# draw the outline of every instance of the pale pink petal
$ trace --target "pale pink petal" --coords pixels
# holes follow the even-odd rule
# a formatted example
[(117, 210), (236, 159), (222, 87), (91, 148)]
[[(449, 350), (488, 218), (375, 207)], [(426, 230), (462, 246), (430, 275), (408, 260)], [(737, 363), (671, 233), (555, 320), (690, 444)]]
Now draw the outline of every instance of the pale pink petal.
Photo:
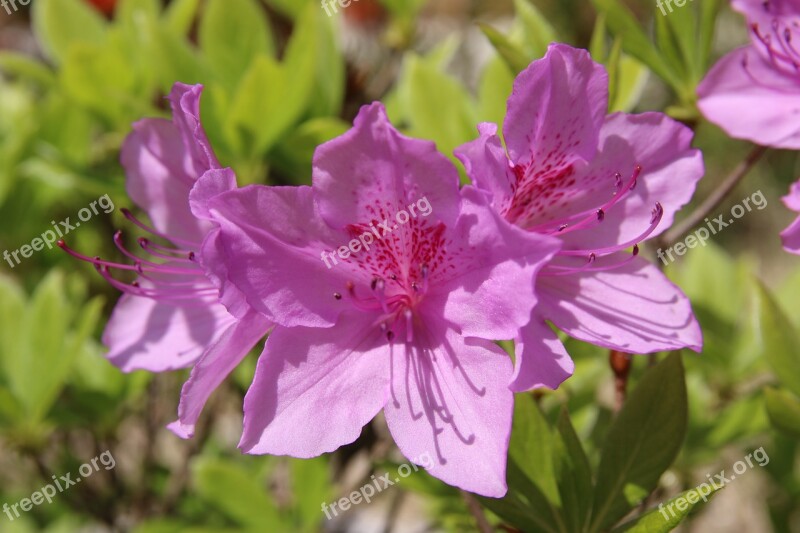
[(462, 335), (493, 339), (513, 339), (522, 325), (527, 323), (536, 300), (532, 281), (538, 272), (560, 247), (559, 240), (526, 232), (505, 222), (490, 206), (478, 189), (466, 186), (462, 191), (462, 213), (448, 243), (449, 267), (441, 282), (432, 283), (429, 292), (431, 305), (444, 300), (442, 315), (458, 327)]
[(455, 154), (464, 165), (467, 174), (475, 187), (488, 193), (494, 205), (499, 206), (506, 205), (513, 195), (516, 178), (497, 132), (497, 125), (490, 123), (483, 123), (478, 126), (479, 138), (456, 148)]
[(108, 359), (123, 371), (144, 370), (159, 372), (189, 367), (196, 362), (210, 344), (216, 341), (225, 329), (235, 321), (222, 305), (202, 300), (180, 306), (147, 298), (128, 295), (123, 295), (115, 308), (103, 334), (103, 342), (109, 349)]
[(800, 88), (797, 77), (786, 75), (763, 60), (753, 47), (744, 47), (727, 54), (710, 71), (698, 88), (698, 106), (707, 119), (720, 127), (732, 137), (749, 140), (758, 144), (777, 148), (800, 149)]
[(659, 269), (641, 258), (636, 258), (633, 262), (613, 270), (601, 272), (588, 272), (562, 276), (540, 276), (537, 281), (537, 292), (540, 298), (541, 314), (571, 336), (596, 345), (632, 353), (650, 353), (660, 351), (687, 348), (700, 352), (702, 345), (702, 332), (692, 312), (690, 301)]
[(356, 440), (363, 428), (383, 407), (387, 399), (389, 368), (388, 350), (385, 339), (374, 326), (374, 315), (348, 313), (332, 328), (289, 328), (277, 327), (269, 337), (259, 362), (253, 383), (245, 398), (244, 432), (239, 447), (248, 454), (288, 455), (307, 459), (331, 451)]
[(516, 392), (522, 392), (543, 387), (556, 389), (567, 379), (573, 375), (575, 365), (561, 341), (549, 325), (535, 313), (530, 323), (521, 329), (515, 344), (516, 365), (510, 389)]
[(784, 249), (791, 253), (800, 255), (800, 218), (798, 218), (787, 228), (780, 234), (782, 239)]
[(353, 224), (368, 224), (373, 221), (382, 222), (387, 218), (394, 226), (396, 214), (425, 197), (433, 208), (432, 219), (449, 225), (453, 223), (458, 212), (457, 195), (459, 180), (456, 168), (446, 157), (437, 151), (434, 143), (402, 136), (389, 122), (383, 104), (375, 103), (363, 107), (355, 120), (353, 128), (343, 135), (320, 146), (314, 156), (313, 184), (321, 216), (334, 228), (344, 229)]
[(228, 327), (215, 342), (209, 345), (207, 349), (192, 370), (189, 380), (183, 386), (178, 412), (178, 419), (167, 427), (178, 436), (185, 439), (193, 437), (196, 423), (209, 397), (237, 366), (256, 344), (265, 336), (271, 325), (264, 317), (252, 311), (251, 313)]
[(392, 395), (384, 410), (389, 429), (402, 453), (416, 464), (432, 463), (428, 473), (451, 485), (488, 497), (502, 497), (506, 492), (506, 462), (513, 408), (513, 393), (507, 388), (513, 371), (509, 356), (490, 341), (474, 338), (465, 338), (450, 330), (445, 333), (429, 320), (429, 343), (417, 343), (407, 350), (405, 345), (394, 345), (392, 356)]
[(182, 171), (184, 149), (177, 130), (171, 122), (159, 119), (145, 119), (134, 125), (134, 132), (127, 137), (121, 150), (121, 162), (126, 171), (127, 180), (126, 185), (128, 194), (135, 203), (148, 214), (155, 229), (161, 233), (180, 240), (200, 243), (211, 225), (195, 218), (191, 212), (189, 205), (189, 194), (194, 181)]
[(346, 244), (351, 239), (347, 233), (330, 229), (316, 213), (311, 187), (276, 187), (250, 186), (216, 196), (209, 204), (212, 213), (221, 230), (218, 244), (222, 250), (210, 251), (204, 258), (205, 265), (223, 285), (221, 298), (229, 305), (244, 294), (250, 306), (284, 326), (332, 326), (344, 308), (333, 294), (355, 278), (344, 264), (335, 265), (330, 258), (326, 264), (322, 254)]
[[(600, 136), (600, 151), (595, 159), (575, 177), (582, 192), (570, 198), (569, 204), (562, 209), (560, 215), (566, 216), (588, 210), (587, 216), (594, 219), (597, 209), (612, 202), (618, 194), (622, 195), (619, 201), (604, 211), (603, 222), (586, 229), (560, 234), (566, 249), (595, 249), (635, 241), (649, 230), (657, 202), (663, 209), (663, 216), (648, 238), (657, 236), (671, 226), (678, 211), (691, 200), (697, 184), (705, 172), (702, 153), (691, 147), (693, 134), (690, 129), (660, 113), (647, 113), (635, 115), (617, 113), (607, 117)], [(642, 168), (633, 190), (620, 193), (617, 188), (615, 174), (620, 173), (623, 191), (636, 171), (636, 167)]]

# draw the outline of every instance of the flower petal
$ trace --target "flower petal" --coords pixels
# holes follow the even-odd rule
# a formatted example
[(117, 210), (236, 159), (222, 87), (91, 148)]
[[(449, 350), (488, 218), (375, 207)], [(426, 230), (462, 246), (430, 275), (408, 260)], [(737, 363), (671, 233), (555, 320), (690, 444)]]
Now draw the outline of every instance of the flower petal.
[(512, 391), (523, 392), (538, 388), (545, 387), (555, 390), (567, 379), (573, 375), (575, 366), (565, 347), (551, 327), (547, 325), (543, 319), (534, 314), (529, 324), (522, 328), (515, 344), (516, 364), (512, 382), (510, 387)]
[(538, 272), (560, 247), (560, 242), (556, 239), (527, 232), (507, 223), (490, 207), (481, 192), (471, 186), (462, 190), (463, 203), (462, 212), (448, 245), (448, 252), (451, 256), (447, 280), (432, 285), (429, 295), (431, 307), (440, 301), (444, 302), (442, 313), (449, 321), (457, 326), (462, 335), (493, 339), (513, 339), (520, 327), (527, 323), (536, 300), (532, 281)]
[[(389, 429), (402, 453), (417, 464), (432, 463), (428, 473), (451, 485), (488, 497), (502, 497), (506, 492), (506, 463), (513, 408), (513, 393), (507, 388), (513, 370), (509, 356), (490, 341), (474, 338), (464, 338), (451, 330), (445, 331), (430, 327), (429, 350), (421, 343), (408, 350), (402, 345), (395, 345), (392, 357), (392, 396), (384, 410)], [(423, 461), (426, 456), (433, 461)]]
[(244, 431), (240, 447), (245, 453), (256, 454), (289, 455), (295, 457), (308, 458), (332, 451), (355, 440), (364, 427), (383, 407), (387, 397), (389, 368), (388, 350), (378, 328), (373, 325), (374, 317), (368, 314), (348, 313), (332, 328), (276, 328), (267, 340), (265, 350), (259, 361), (253, 383), (245, 398)]
[(459, 178), (455, 166), (443, 155), (437, 151), (434, 143), (402, 136), (390, 123), (382, 104), (374, 103), (363, 107), (354, 122), (354, 127), (343, 135), (318, 147), (314, 159), (313, 183), (321, 216), (334, 228), (343, 229), (354, 224), (368, 224), (373, 221), (382, 222), (387, 219), (393, 222), (397, 214), (424, 197), (433, 207), (432, 219), (452, 225), (458, 213), (458, 194)]
[(187, 174), (196, 180), (207, 170), (221, 168), (215, 155), (201, 123), (200, 116), (200, 102), (203, 89), (203, 85), (188, 85), (181, 83), (175, 83), (169, 97), (173, 114), (173, 121), (179, 132), (185, 148), (184, 155), (184, 167)]
[(623, 185), (628, 183), (637, 165), (642, 169), (634, 189), (624, 194), (621, 200), (604, 212), (603, 222), (589, 229), (559, 234), (564, 242), (564, 249), (595, 249), (628, 242), (645, 233), (650, 227), (656, 202), (662, 205), (664, 213), (659, 224), (648, 238), (657, 236), (672, 225), (675, 214), (691, 200), (698, 182), (705, 173), (702, 152), (691, 148), (693, 134), (690, 129), (660, 113), (647, 113), (635, 115), (616, 113), (607, 118), (600, 135), (600, 151), (596, 158), (575, 177), (578, 187), (584, 192), (571, 198), (568, 206), (561, 212), (564, 216), (588, 210), (593, 211), (613, 200), (617, 190), (615, 186), (615, 173), (621, 173)]
[(210, 344), (214, 343), (230, 324), (236, 321), (221, 304), (200, 300), (180, 307), (148, 298), (123, 295), (115, 308), (103, 334), (103, 342), (110, 350), (107, 356), (114, 365), (126, 372), (143, 369), (153, 372), (159, 372), (189, 367), (196, 362)]
[(246, 295), (249, 305), (277, 323), (286, 327), (305, 326), (327, 327), (334, 324), (343, 307), (334, 297), (335, 287), (343, 287), (347, 284), (349, 270), (342, 265), (327, 267), (321, 255), (327, 250), (333, 250), (349, 241), (348, 233), (334, 231), (323, 222), (317, 213), (311, 187), (278, 187), (251, 186), (218, 195), (208, 204), (215, 221), (220, 225), (219, 244), (222, 250), (204, 255), (207, 266), (222, 283), (222, 300), (228, 304), (237, 301), (242, 293)]
[(688, 298), (655, 266), (637, 257), (633, 262), (613, 270), (601, 272), (588, 272), (556, 277), (538, 277), (537, 290), (540, 297), (541, 314), (573, 337), (600, 346), (632, 353), (651, 353), (659, 351), (686, 348), (699, 352), (702, 347), (702, 333), (693, 313)]
[(157, 119), (146, 119), (134, 124), (134, 131), (126, 138), (121, 151), (121, 162), (126, 172), (126, 186), (128, 194), (135, 203), (148, 214), (155, 229), (165, 235), (186, 241), (201, 243), (204, 236), (210, 225), (194, 217), (189, 206), (189, 193), (194, 181), (182, 171), (184, 149), (179, 134), (173, 124), (165, 120)]
[(516, 78), (512, 94), (508, 101), (508, 111), (504, 126), (504, 136), (509, 156), (516, 165), (534, 165), (530, 170), (534, 173), (541, 171), (547, 173), (565, 168), (576, 162), (590, 160), (595, 154), (597, 147), (597, 136), (608, 108), (608, 76), (604, 68), (592, 60), (587, 51), (556, 43), (550, 45), (544, 59), (535, 61)]
[(192, 370), (189, 380), (183, 386), (178, 412), (179, 419), (167, 427), (181, 438), (188, 439), (194, 435), (195, 425), (205, 404), (213, 392), (239, 364), (260, 339), (265, 336), (271, 325), (264, 317), (252, 311), (249, 315), (229, 326), (219, 338), (209, 346)]
[(751, 45), (725, 55), (711, 70), (698, 87), (699, 108), (708, 120), (719, 126), (733, 138), (746, 139), (758, 144), (777, 148), (800, 149), (800, 93), (796, 77), (787, 76), (764, 61)]
[(479, 138), (463, 145), (455, 149), (455, 155), (463, 164), (467, 174), (475, 187), (490, 194), (493, 204), (497, 206), (506, 205), (513, 195), (516, 178), (497, 132), (497, 125), (490, 123), (483, 123), (478, 126)]

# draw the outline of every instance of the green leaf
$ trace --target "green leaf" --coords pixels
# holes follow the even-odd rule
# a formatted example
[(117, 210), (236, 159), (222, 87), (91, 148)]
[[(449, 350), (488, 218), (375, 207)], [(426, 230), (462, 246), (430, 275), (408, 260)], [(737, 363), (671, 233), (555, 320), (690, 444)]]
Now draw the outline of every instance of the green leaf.
[(178, 36), (186, 36), (190, 31), (197, 15), (199, 4), (199, 0), (174, 0), (166, 7), (164, 23), (169, 31)]
[(608, 26), (613, 33), (622, 38), (624, 51), (642, 62), (651, 70), (668, 83), (677, 91), (681, 89), (683, 84), (679, 74), (672, 68), (642, 29), (639, 23), (627, 7), (618, 0), (592, 0), (598, 11), (606, 16)]
[(47, 87), (52, 86), (56, 79), (52, 71), (44, 64), (25, 55), (12, 52), (0, 51), (0, 69), (8, 74), (31, 80)]
[(48, 59), (58, 64), (63, 61), (72, 44), (79, 43), (101, 46), (106, 42), (107, 24), (101, 15), (86, 2), (79, 0), (37, 0), (32, 7), (33, 29), (38, 41), (42, 46)]
[(565, 410), (561, 412), (556, 429), (551, 427), (530, 395), (518, 394), (515, 398), (515, 409), (509, 453), (507, 478), (509, 493), (502, 499), (480, 498), (482, 504), (509, 524), (523, 531), (532, 532), (583, 531), (587, 523), (592, 500), (591, 472), (587, 458)]
[(210, 0), (207, 5), (199, 29), (199, 45), (210, 67), (227, 87), (235, 88), (256, 57), (266, 54), (274, 57), (274, 46), (264, 11), (255, 0)]
[(590, 519), (592, 496), (592, 471), (587, 457), (565, 407), (561, 410), (557, 424), (557, 429), (563, 444), (565, 452), (564, 466), (559, 475), (559, 488), (564, 505), (562, 513), (570, 531), (584, 531)]
[(524, 47), (531, 60), (543, 57), (547, 49), (550, 44), (559, 40), (554, 29), (547, 20), (537, 8), (531, 0), (514, 0), (514, 6), (517, 17), (515, 22), (517, 30), (521, 33), (522, 41)]
[[(719, 491), (723, 486), (703, 483), (700, 487), (685, 491), (634, 520), (614, 529), (612, 533), (668, 533), (674, 529), (695, 509), (701, 507)], [(705, 491), (701, 489), (704, 485)]]
[(756, 338), (764, 356), (772, 367), (777, 377), (786, 387), (797, 395), (800, 395), (800, 359), (796, 348), (800, 345), (800, 336), (792, 323), (775, 301), (767, 288), (757, 282), (756, 287), (757, 306), (756, 304), (755, 326)]
[(795, 438), (800, 438), (800, 398), (787, 391), (770, 388), (764, 390), (767, 412), (770, 420), (775, 428)]
[(192, 466), (194, 485), (197, 493), (211, 505), (217, 508), (241, 526), (269, 531), (274, 530), (280, 521), (276, 507), (271, 498), (267, 495), (264, 484), (260, 483), (250, 470), (241, 467), (232, 462), (214, 458), (200, 457)]
[(714, 33), (718, 15), (722, 4), (722, 0), (706, 0), (699, 2), (700, 18), (698, 33), (698, 45), (697, 49), (698, 59), (697, 63), (700, 74), (705, 73), (710, 62)]
[(687, 430), (687, 400), (683, 366), (680, 353), (673, 353), (659, 364), (646, 372), (633, 392), (628, 398), (608, 432), (601, 454), (594, 491), (594, 503), (590, 531), (601, 531), (612, 525), (638, 504), (655, 488), (660, 477), (677, 457)]
[(530, 62), (528, 57), (521, 47), (511, 42), (507, 36), (489, 25), (482, 23), (477, 25), (487, 38), (503, 60), (514, 73), (519, 73), (528, 66)]

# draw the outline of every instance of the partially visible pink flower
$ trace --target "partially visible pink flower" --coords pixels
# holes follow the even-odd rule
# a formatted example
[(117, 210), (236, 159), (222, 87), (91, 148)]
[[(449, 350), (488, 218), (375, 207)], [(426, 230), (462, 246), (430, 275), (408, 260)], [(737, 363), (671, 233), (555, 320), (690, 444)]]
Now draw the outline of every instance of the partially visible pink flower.
[[(114, 241), (122, 254), (131, 260), (132, 264), (121, 264), (83, 256), (60, 243), (70, 254), (94, 264), (105, 279), (124, 294), (114, 310), (103, 336), (110, 361), (124, 371), (145, 370), (156, 372), (194, 367), (182, 393), (178, 419), (169, 428), (183, 438), (191, 437), (200, 412), (212, 392), (267, 332), (271, 324), (262, 315), (249, 309), (241, 296), (228, 292), (228, 309), (221, 303), (216, 281), (204, 269), (205, 257), (214, 255), (218, 230), (205, 207), (209, 199), (222, 192), (237, 188), (233, 171), (220, 167), (201, 125), (199, 107), (202, 87), (176, 84), (169, 97), (174, 120), (146, 119), (134, 124), (134, 130), (124, 142), (121, 159), (127, 175), (127, 190), (132, 200), (150, 217), (152, 228), (125, 211), (126, 217), (153, 236), (172, 243), (167, 247), (147, 238), (138, 239), (140, 246), (149, 257), (140, 257), (124, 248), (121, 231), (115, 235)], [(122, 283), (111, 274), (115, 271), (136, 273), (139, 278), (132, 284)]]
[[(791, 253), (800, 255), (800, 216), (788, 228), (781, 233), (784, 249)], [(783, 198), (784, 204), (790, 209), (796, 212), (800, 213), (800, 180), (792, 185), (788, 195)]]
[(698, 351), (702, 344), (701, 332), (686, 296), (653, 265), (638, 256), (638, 245), (669, 228), (677, 210), (687, 203), (704, 171), (701, 153), (691, 148), (692, 131), (658, 112), (633, 115), (618, 113), (607, 116), (608, 78), (602, 66), (593, 62), (586, 51), (554, 43), (543, 59), (534, 62), (518, 76), (510, 99), (504, 129), (505, 149), (493, 123), (479, 126), (480, 137), (456, 150), (474, 183), (506, 221), (530, 232), (561, 238), (563, 248), (535, 280), (539, 304), (517, 338), (517, 365), (512, 387), (516, 392), (544, 386), (556, 389), (572, 373), (575, 366), (547, 320), (577, 339), (629, 353), (647, 353), (688, 347)]
[[(273, 318), (278, 324), (270, 335), (245, 402), (245, 430), (240, 446), (247, 453), (313, 457), (355, 441), (365, 424), (382, 411), (401, 452), (412, 461), (431, 456), (434, 460), (430, 473), (445, 482), (482, 495), (498, 497), (506, 493), (505, 469), (514, 398), (508, 387), (512, 372), (511, 359), (491, 341), (512, 338), (526, 322), (536, 301), (531, 281), (540, 267), (557, 250), (557, 240), (526, 233), (502, 221), (476, 190), (459, 191), (457, 170), (430, 142), (405, 138), (391, 126), (380, 103), (362, 108), (351, 131), (318, 148), (314, 162), (313, 187), (249, 187), (216, 196), (208, 206), (221, 227), (221, 255), (218, 261), (233, 290), (246, 294), (250, 306)], [(379, 232), (373, 243), (344, 259), (323, 261), (324, 253), (339, 250), (361, 234)], [(399, 224), (396, 216), (424, 198), (433, 209)]]
[(800, 42), (800, 3), (796, 0), (735, 0), (731, 3), (735, 9), (747, 17), (752, 43), (725, 55), (711, 70), (698, 88), (699, 108), (708, 120), (718, 125), (732, 137), (749, 140), (760, 145), (778, 148), (800, 149)]

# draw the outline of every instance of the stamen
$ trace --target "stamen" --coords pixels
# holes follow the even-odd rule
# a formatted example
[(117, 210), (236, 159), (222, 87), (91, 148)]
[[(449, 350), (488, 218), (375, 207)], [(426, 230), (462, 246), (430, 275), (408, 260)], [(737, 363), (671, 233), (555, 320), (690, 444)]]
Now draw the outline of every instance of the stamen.
[(183, 245), (191, 249), (195, 249), (199, 248), (199, 244), (175, 237), (171, 237), (159, 232), (138, 220), (128, 209), (122, 207), (121, 211), (127, 219), (145, 231), (153, 235), (164, 239), (168, 241)]

